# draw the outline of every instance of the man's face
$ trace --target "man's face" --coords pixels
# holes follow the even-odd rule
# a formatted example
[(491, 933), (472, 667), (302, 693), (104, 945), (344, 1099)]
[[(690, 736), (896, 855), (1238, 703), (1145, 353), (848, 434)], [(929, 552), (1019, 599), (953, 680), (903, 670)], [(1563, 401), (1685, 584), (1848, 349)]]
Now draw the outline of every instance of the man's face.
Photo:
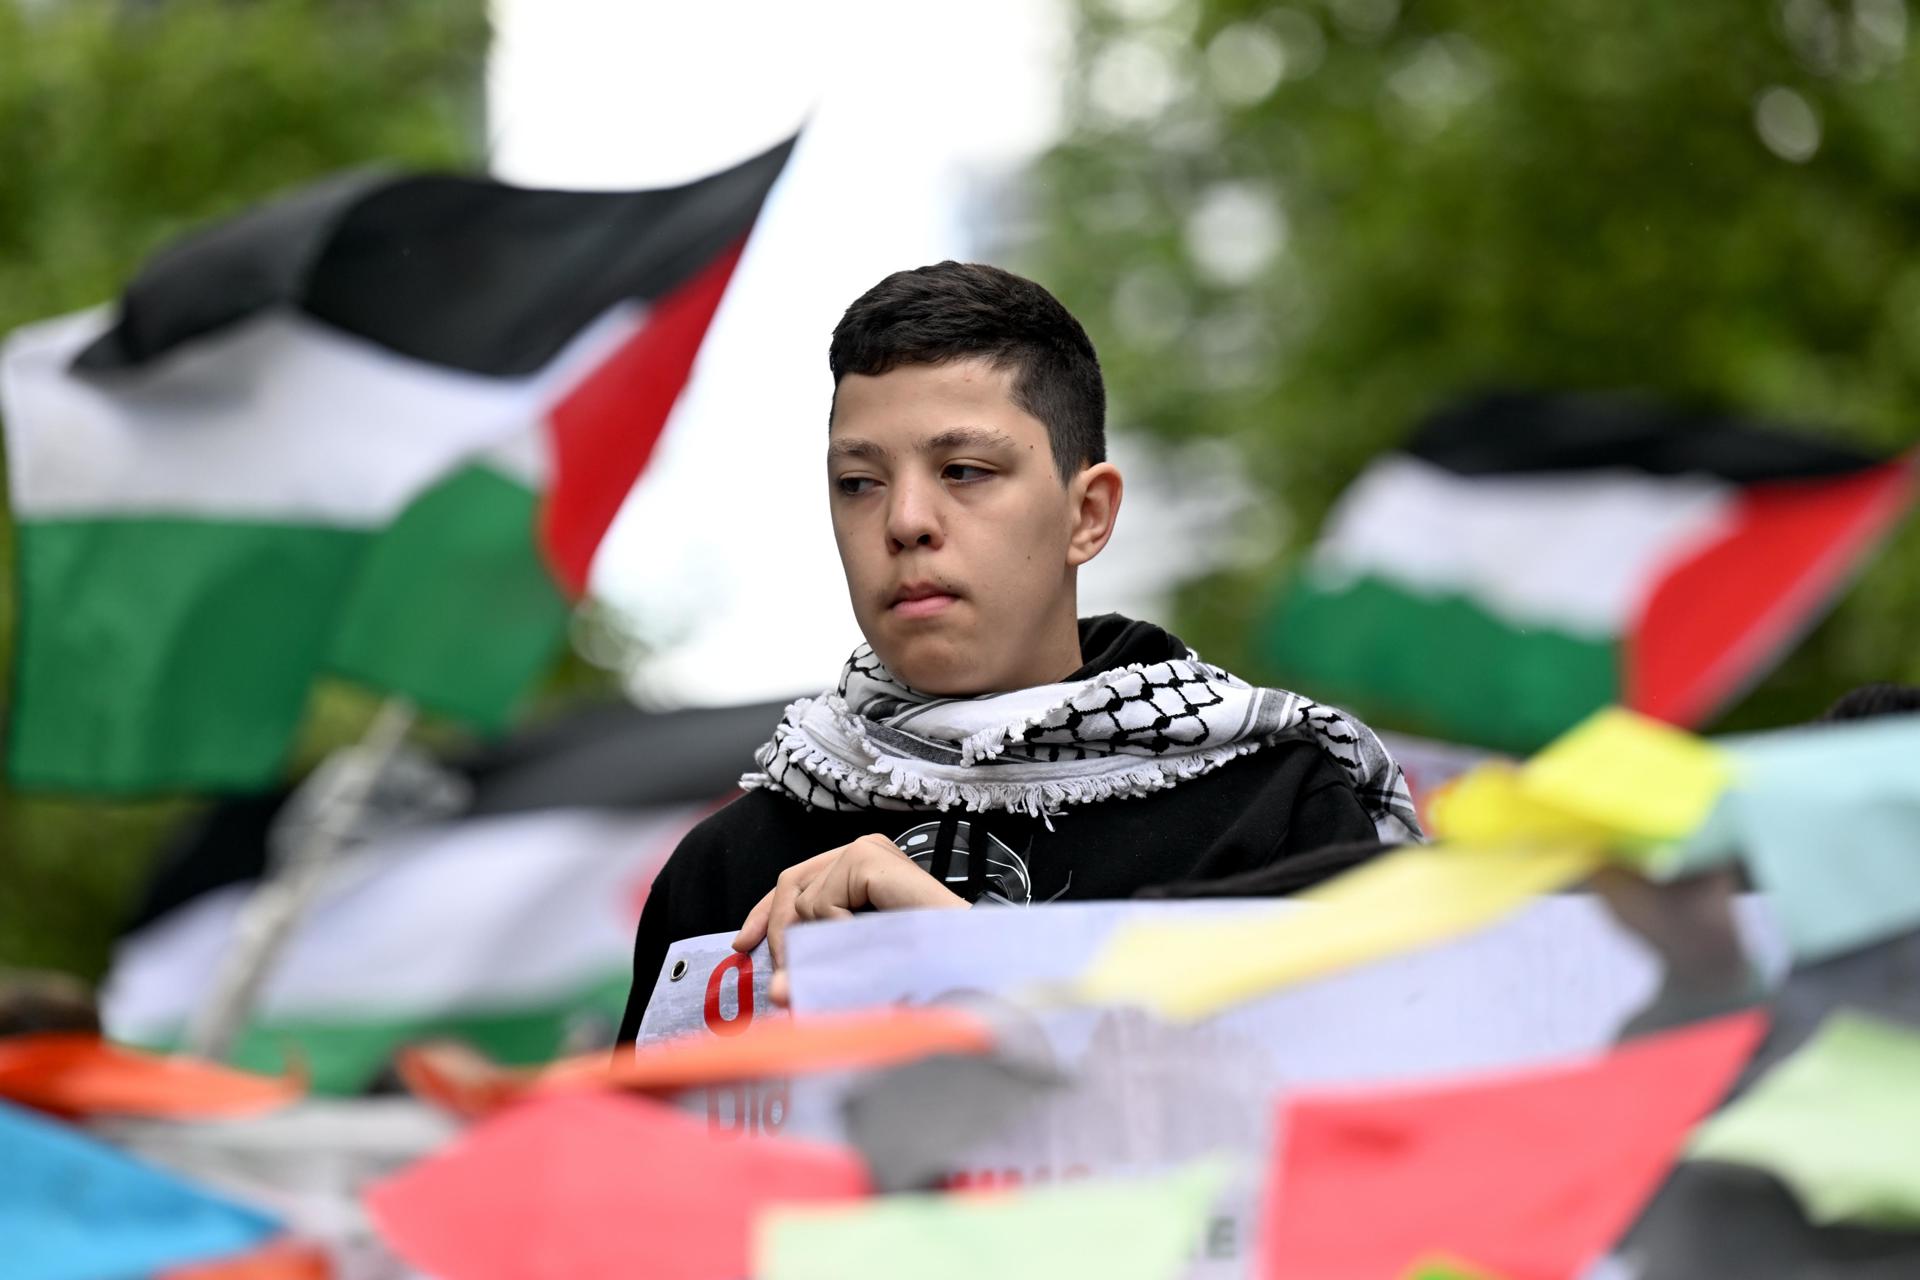
[(1016, 405), (1011, 393), (1013, 373), (971, 358), (940, 365), (902, 365), (880, 376), (845, 375), (839, 383), (829, 437), (828, 473), (833, 527), (854, 610), (863, 634), (890, 671), (915, 689), (944, 696), (993, 692), (1060, 680), (1078, 664), (1073, 569), (1086, 555), (1075, 548), (1077, 485), (1062, 485), (1045, 425)]

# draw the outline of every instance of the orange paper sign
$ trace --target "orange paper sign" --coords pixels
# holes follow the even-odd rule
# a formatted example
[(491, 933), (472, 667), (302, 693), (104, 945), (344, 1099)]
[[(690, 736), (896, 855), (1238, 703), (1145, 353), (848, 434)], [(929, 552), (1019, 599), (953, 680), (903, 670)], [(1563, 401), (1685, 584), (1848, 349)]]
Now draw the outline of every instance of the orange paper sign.
[(996, 1039), (987, 1022), (967, 1010), (951, 1007), (889, 1007), (884, 1009), (757, 1020), (748, 1031), (722, 1038), (699, 1032), (607, 1055), (599, 1052), (530, 1071), (499, 1067), (462, 1046), (441, 1043), (411, 1047), (400, 1056), (399, 1073), (416, 1095), (470, 1118), (486, 1114), (526, 1096), (595, 1088), (616, 1088), (656, 1095), (698, 1086), (829, 1071), (890, 1066), (938, 1054), (979, 1054), (991, 1051)]
[(270, 1110), (294, 1101), (305, 1092), (304, 1080), (266, 1077), (187, 1057), (155, 1054), (110, 1043), (93, 1034), (64, 1032), (25, 1035), (0, 1039), (0, 1097), (62, 1116), (120, 1115), (186, 1119), (242, 1116)]

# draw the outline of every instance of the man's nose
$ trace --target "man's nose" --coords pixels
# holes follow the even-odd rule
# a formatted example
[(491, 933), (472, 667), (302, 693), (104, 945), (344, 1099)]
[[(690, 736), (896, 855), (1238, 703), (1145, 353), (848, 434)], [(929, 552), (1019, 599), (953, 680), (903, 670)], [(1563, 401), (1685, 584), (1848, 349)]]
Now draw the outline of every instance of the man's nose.
[(942, 543), (942, 531), (939, 523), (937, 494), (930, 492), (923, 482), (896, 483), (892, 490), (887, 530), (891, 550), (898, 552), (914, 547), (937, 549)]

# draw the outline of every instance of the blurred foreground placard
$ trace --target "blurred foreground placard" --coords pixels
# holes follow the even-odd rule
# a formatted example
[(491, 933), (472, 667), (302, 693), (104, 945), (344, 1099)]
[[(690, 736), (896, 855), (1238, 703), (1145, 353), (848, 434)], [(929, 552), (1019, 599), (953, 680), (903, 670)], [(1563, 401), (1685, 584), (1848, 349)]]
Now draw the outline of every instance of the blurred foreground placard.
[[(1289, 1090), (1328, 1085), (1415, 1081), (1543, 1062), (1602, 1049), (1655, 994), (1662, 976), (1658, 961), (1592, 897), (1571, 894), (1543, 898), (1495, 926), (1457, 940), (1284, 989), (1194, 1025), (1171, 1026), (1140, 1010), (1117, 1007), (1002, 1008), (1026, 1054), (1038, 1052), (1072, 1081), (1004, 1126), (983, 1115), (979, 1139), (944, 1162), (949, 1185), (1007, 1185), (1162, 1169), (1211, 1153), (1241, 1158), (1243, 1176), (1223, 1195), (1203, 1255), (1230, 1275), (1250, 1248), (1260, 1154), (1270, 1149), (1274, 1101)], [(1274, 902), (1061, 903), (1040, 909), (878, 914), (796, 929), (791, 936), (794, 1008), (804, 1013), (945, 1000), (1007, 997), (1076, 978), (1119, 924), (1133, 919), (1272, 911)], [(642, 1041), (698, 1029), (725, 1036), (775, 1012), (765, 1003), (766, 958), (734, 954), (728, 934), (688, 940), (671, 949), (641, 1031)], [(842, 1138), (841, 1104), (857, 1079), (832, 1075), (695, 1090), (685, 1101), (718, 1129)], [(1762, 900), (1742, 900), (1738, 918), (1748, 951), (1771, 982), (1785, 970), (1784, 946)]]

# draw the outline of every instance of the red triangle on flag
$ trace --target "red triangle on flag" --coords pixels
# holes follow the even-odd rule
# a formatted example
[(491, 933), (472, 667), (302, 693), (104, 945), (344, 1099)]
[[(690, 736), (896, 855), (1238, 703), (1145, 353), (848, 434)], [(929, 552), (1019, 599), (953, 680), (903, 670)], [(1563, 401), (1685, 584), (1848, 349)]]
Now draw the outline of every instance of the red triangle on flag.
[(1624, 638), (1623, 700), (1630, 708), (1681, 726), (1699, 725), (1756, 677), (1813, 619), (1844, 583), (1851, 568), (1911, 505), (1920, 471), (1920, 454), (1838, 478), (1756, 484), (1743, 489), (1733, 504), (1730, 522), (1719, 538), (1692, 551), (1654, 586), (1633, 630)]
[(624, 501), (650, 460), (672, 410), (689, 377), (707, 331), (746, 243), (744, 238), (685, 283), (656, 302), (640, 328), (550, 410), (546, 419), (555, 472), (540, 515), (542, 543), (555, 578), (573, 595), (584, 594), (593, 557)]

